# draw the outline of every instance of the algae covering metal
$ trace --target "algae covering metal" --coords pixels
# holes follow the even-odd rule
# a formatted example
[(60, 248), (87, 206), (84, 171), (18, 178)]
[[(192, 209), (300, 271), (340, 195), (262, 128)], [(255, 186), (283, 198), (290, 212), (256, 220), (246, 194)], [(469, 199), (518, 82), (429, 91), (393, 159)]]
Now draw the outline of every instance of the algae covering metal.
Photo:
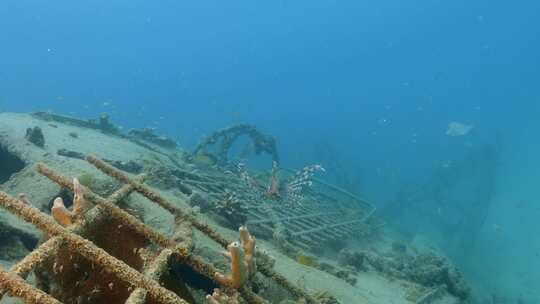
[[(186, 195), (195, 198), (199, 192), (206, 197), (210, 204), (219, 205), (225, 196), (232, 194), (238, 198), (237, 209), (231, 210), (237, 218), (232, 222), (230, 228), (237, 229), (239, 225), (247, 224), (258, 235), (264, 238), (274, 239), (279, 246), (290, 248), (289, 244), (300, 250), (315, 252), (333, 242), (344, 242), (352, 236), (368, 236), (384, 224), (373, 216), (375, 209), (374, 205), (361, 198), (335, 186), (315, 178), (311, 179), (315, 185), (306, 190), (302, 204), (284, 204), (261, 194), (266, 189), (257, 189), (245, 184), (236, 168), (230, 168), (233, 163), (227, 160), (227, 153), (233, 143), (242, 135), (247, 135), (252, 141), (257, 153), (267, 152), (271, 157), (273, 162), (279, 166), (279, 157), (275, 140), (272, 136), (259, 132), (255, 126), (244, 124), (235, 125), (218, 130), (201, 141), (192, 154), (186, 156), (188, 161), (202, 153), (206, 155), (214, 148), (220, 166), (197, 166), (194, 171), (178, 164), (178, 160), (170, 156), (170, 151), (161, 145), (146, 144), (138, 137), (122, 133), (110, 121), (108, 116), (103, 116), (98, 120), (84, 120), (56, 114), (39, 112), (31, 114), (35, 118), (49, 122), (55, 122), (100, 131), (108, 135), (126, 139), (143, 148), (147, 148), (170, 161), (171, 165), (167, 172), (156, 172), (158, 178), (165, 179), (173, 178), (177, 180), (174, 186)], [(294, 171), (281, 168), (282, 179), (294, 175)], [(269, 183), (263, 178), (262, 184)], [(191, 198), (189, 204), (194, 205)]]
[[(16, 198), (0, 191), (0, 203), (2, 207), (42, 230), (48, 239), (9, 270), (0, 272), (0, 288), (11, 295), (22, 298), (29, 303), (59, 303), (59, 298), (65, 302), (82, 301), (98, 297), (104, 297), (115, 303), (146, 303), (146, 296), (153, 303), (193, 303), (191, 296), (182, 277), (175, 276), (168, 271), (173, 264), (182, 264), (201, 277), (224, 289), (215, 278), (216, 268), (192, 253), (192, 227), (200, 231), (225, 248), (230, 242), (210, 226), (202, 222), (163, 197), (156, 191), (95, 157), (91, 156), (86, 159), (99, 170), (123, 183), (122, 187), (105, 199), (85, 187), (83, 191), (84, 198), (95, 206), (83, 215), (83, 219), (68, 227), (63, 227), (55, 222), (51, 217), (35, 208), (23, 197)], [(171, 240), (115, 205), (122, 199), (129, 196), (131, 192), (137, 192), (174, 215), (176, 220), (176, 234)], [(257, 259), (257, 270), (286, 289), (298, 299), (303, 299), (309, 303), (318, 303), (311, 296)], [(37, 164), (37, 171), (62, 187), (73, 190), (72, 180), (42, 164)], [(56, 288), (46, 293), (26, 283), (23, 279), (32, 271), (43, 276), (43, 281), (56, 283)], [(261, 303), (265, 301), (246, 285), (237, 291), (247, 303)], [(259, 251), (256, 256), (264, 256)]]
[[(245, 224), (254, 229), (256, 233), (265, 238), (273, 238), (279, 242), (285, 241), (302, 250), (309, 251), (317, 251), (332, 242), (344, 242), (354, 235), (368, 236), (383, 225), (382, 221), (374, 217), (376, 209), (373, 204), (342, 189), (318, 179), (312, 179), (314, 184), (304, 195), (302, 203), (296, 204), (287, 204), (263, 195), (264, 189), (253, 189), (253, 186), (246, 185), (237, 174), (230, 171), (223, 171), (208, 169), (196, 175), (186, 172), (178, 172), (177, 174), (182, 177), (182, 182), (191, 188), (196, 189), (207, 195), (207, 199), (212, 200), (216, 204), (231, 192), (235, 194), (245, 207), (247, 214), (247, 220)], [(293, 170), (281, 169), (285, 172), (293, 173)], [(276, 233), (282, 233), (280, 237), (276, 237)]]

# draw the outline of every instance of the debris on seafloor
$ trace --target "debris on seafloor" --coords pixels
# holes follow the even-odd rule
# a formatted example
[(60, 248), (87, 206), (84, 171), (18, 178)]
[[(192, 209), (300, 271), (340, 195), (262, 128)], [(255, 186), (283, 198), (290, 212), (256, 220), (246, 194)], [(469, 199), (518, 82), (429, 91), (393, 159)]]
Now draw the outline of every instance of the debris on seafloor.
[[(261, 133), (255, 126), (247, 124), (238, 124), (222, 129), (216, 131), (207, 137), (197, 145), (192, 154), (193, 156), (202, 155), (213, 155), (219, 165), (228, 165), (228, 153), (231, 148), (233, 143), (242, 135), (248, 135), (253, 142), (254, 150), (256, 155), (266, 152), (271, 156), (273, 161), (279, 164), (279, 157), (275, 139), (272, 136)], [(212, 146), (217, 146), (217, 151), (214, 155), (209, 151)]]
[[(146, 128), (141, 130), (132, 130), (126, 134), (121, 132), (121, 128), (112, 123), (109, 113), (101, 113), (97, 120), (93, 119), (85, 120), (67, 116), (46, 112), (36, 112), (31, 115), (38, 119), (50, 122), (57, 122), (78, 127), (96, 130), (108, 135), (115, 136), (127, 139), (135, 143), (145, 147), (155, 152), (160, 152), (146, 143), (154, 144), (168, 149), (176, 147), (176, 142), (169, 138), (162, 136), (155, 135), (155, 130)], [(73, 138), (79, 138), (79, 133), (75, 132), (71, 132), (67, 134)], [(54, 124), (49, 124), (49, 126), (54, 126), (54, 128), (58, 128), (58, 126)]]
[[(322, 171), (311, 165), (298, 171), (281, 168), (273, 160), (273, 173), (237, 169), (236, 159), (220, 161), (218, 147), (231, 147), (233, 136), (218, 136), (218, 141), (207, 146), (194, 155), (186, 155), (155, 144), (148, 145), (121, 133), (106, 132), (100, 128), (107, 125), (108, 116), (101, 122), (91, 121), (91, 127), (76, 125), (82, 121), (54, 117), (55, 126), (18, 115), (16, 121), (24, 121), (24, 126), (37, 125), (47, 134), (47, 144), (43, 149), (33, 145), (16, 146), (19, 139), (6, 143), (6, 137), (0, 138), (0, 160), (8, 154), (21, 159), (22, 167), (11, 171), (2, 182), (2, 201), (5, 193), (29, 192), (25, 205), (37, 207), (30, 210), (17, 206), (27, 220), (30, 213), (39, 217), (31, 219), (46, 235), (35, 249), (37, 237), (19, 229), (18, 241), (7, 244), (14, 254), (9, 256), (10, 272), (0, 272), (0, 288), (12, 295), (30, 298), (38, 296), (42, 303), (56, 303), (54, 298), (65, 303), (185, 303), (195, 304), (220, 303), (387, 303), (394, 299), (439, 303), (439, 296), (448, 294), (447, 288), (427, 287), (414, 280), (412, 275), (391, 275), (389, 271), (373, 266), (368, 258), (369, 249), (349, 250), (348, 261), (337, 265), (338, 251), (353, 241), (359, 240), (371, 247), (380, 237), (384, 223), (373, 215), (375, 208), (368, 202), (314, 178), (312, 173)], [(250, 234), (257, 236), (259, 249), (251, 251), (251, 263), (242, 240), (243, 229), (239, 237), (236, 231), (239, 225), (248, 225)], [(57, 221), (51, 230), (43, 225), (43, 215), (51, 211)], [(365, 286), (366, 280), (390, 278), (379, 286), (370, 281), (369, 294), (353, 285)], [(82, 190), (84, 200), (92, 204), (88, 211), (80, 212), (78, 197)], [(119, 266), (121, 273), (127, 265), (129, 276), (106, 270), (108, 266)], [(37, 165), (38, 173), (55, 181), (54, 185), (34, 172), (34, 164), (42, 161), (48, 165)], [(226, 248), (232, 261), (228, 262), (218, 253)], [(85, 156), (95, 152), (103, 153), (103, 160)], [(196, 160), (198, 154), (213, 159), (208, 163)], [(301, 198), (292, 202), (293, 195), (284, 192), (289, 188)], [(97, 262), (93, 260), (99, 252), (109, 255)], [(394, 245), (394, 254), (408, 252)], [(28, 277), (33, 286), (25, 286), (22, 277)], [(74, 181), (74, 176), (82, 186), (76, 192)], [(73, 157), (63, 156), (56, 152), (62, 149)], [(419, 261), (414, 267), (428, 273)], [(47, 294), (34, 293), (36, 285)], [(49, 168), (61, 168), (64, 176)], [(76, 132), (79, 137), (67, 136), (69, 132)], [(305, 277), (305, 284), (299, 284), (299, 277)], [(168, 290), (178, 298), (168, 298)], [(0, 130), (7, 120), (1, 119)], [(9, 208), (16, 204), (8, 199)]]
[(43, 148), (45, 145), (45, 138), (43, 132), (41, 128), (37, 126), (36, 126), (32, 128), (28, 128), (26, 131), (25, 139), (37, 146)]
[(66, 149), (62, 148), (62, 149), (57, 150), (57, 154), (60, 156), (84, 160), (85, 156), (84, 154), (79, 152)]
[[(110, 121), (110, 115), (107, 113), (101, 113), (99, 117), (99, 119), (97, 123), (98, 127), (102, 132), (110, 134), (118, 134), (120, 133), (120, 129)], [(90, 120), (90, 121), (95, 123), (94, 121)]]
[(136, 138), (153, 143), (166, 148), (176, 148), (177, 145), (175, 141), (169, 138), (164, 136), (160, 136), (155, 134), (155, 129), (149, 128), (144, 128), (142, 129), (134, 129), (129, 131), (128, 134), (134, 138)]
[(140, 164), (133, 160), (124, 161), (118, 160), (111, 160), (105, 159), (103, 160), (116, 168), (129, 173), (134, 174), (138, 174), (143, 172), (144, 166)]

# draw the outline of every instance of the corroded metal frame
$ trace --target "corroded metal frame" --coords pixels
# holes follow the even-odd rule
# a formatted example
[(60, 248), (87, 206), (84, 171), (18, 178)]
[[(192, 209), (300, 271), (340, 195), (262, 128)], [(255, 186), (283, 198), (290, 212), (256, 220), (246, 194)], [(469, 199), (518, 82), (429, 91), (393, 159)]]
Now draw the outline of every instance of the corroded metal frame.
[[(84, 220), (68, 228), (63, 227), (55, 222), (50, 216), (36, 209), (22, 197), (16, 198), (0, 191), (0, 205), (24, 220), (35, 225), (51, 238), (30, 253), (8, 271), (0, 270), (0, 290), (21, 298), (30, 303), (61, 303), (57, 300), (24, 281), (28, 274), (45, 260), (56, 253), (62, 243), (67, 243), (70, 248), (94, 263), (101, 269), (114, 275), (135, 288), (127, 300), (127, 304), (145, 303), (146, 293), (159, 303), (188, 303), (175, 293), (161, 286), (158, 281), (169, 260), (183, 263), (199, 274), (212, 280), (219, 286), (214, 277), (216, 268), (192, 253), (192, 238), (185, 233), (171, 239), (138, 220), (138, 219), (115, 205), (133, 192), (137, 192), (174, 215), (178, 225), (188, 225), (187, 231), (192, 227), (200, 231), (224, 248), (231, 242), (211, 227), (175, 205), (136, 178), (132, 178), (102, 161), (93, 155), (86, 159), (100, 171), (124, 184), (120, 189), (106, 199), (88, 189), (83, 190), (84, 198), (97, 206), (84, 215)], [(94, 222), (105, 217), (110, 217), (129, 227), (146, 239), (162, 248), (159, 254), (142, 273), (134, 269), (122, 261), (112, 256), (90, 241), (81, 236)], [(309, 303), (318, 303), (314, 298), (266, 265), (258, 261), (257, 266), (258, 271), (286, 289), (296, 298), (303, 298)], [(51, 169), (40, 162), (37, 166), (37, 171), (62, 187), (73, 190), (72, 180)], [(238, 291), (247, 303), (265, 303), (263, 299), (247, 288), (242, 288)]]

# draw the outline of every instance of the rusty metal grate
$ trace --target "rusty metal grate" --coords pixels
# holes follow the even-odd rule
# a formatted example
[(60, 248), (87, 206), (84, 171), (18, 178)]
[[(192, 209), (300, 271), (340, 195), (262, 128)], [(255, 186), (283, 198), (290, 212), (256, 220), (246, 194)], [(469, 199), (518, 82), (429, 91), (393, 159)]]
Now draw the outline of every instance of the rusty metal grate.
[[(162, 286), (162, 279), (171, 262), (187, 266), (199, 275), (205, 277), (221, 288), (227, 289), (214, 280), (216, 268), (191, 252), (192, 245), (191, 232), (194, 227), (225, 248), (230, 242), (212, 228), (176, 206), (136, 178), (132, 178), (95, 157), (89, 156), (86, 160), (102, 172), (124, 184), (120, 189), (106, 199), (86, 188), (83, 192), (84, 198), (95, 205), (91, 210), (84, 214), (83, 220), (67, 228), (58, 224), (48, 215), (36, 209), (23, 197), (16, 198), (0, 191), (0, 205), (24, 220), (35, 225), (50, 238), (15, 265), (8, 271), (0, 270), (0, 290), (21, 298), (30, 303), (61, 303), (50, 295), (27, 283), (24, 279), (33, 271), (42, 266), (50, 257), (60, 254), (67, 248), (68, 252), (79, 255), (89, 261), (96, 272), (113, 275), (126, 290), (128, 294), (126, 304), (146, 303), (148, 297), (151, 303), (188, 303), (189, 299), (178, 296), (179, 292), (172, 287)], [(143, 241), (159, 248), (152, 259), (140, 269), (136, 269), (128, 262), (115, 257), (118, 253), (111, 253), (97, 245), (86, 237), (94, 228), (111, 220), (118, 224), (117, 228), (126, 227)], [(175, 236), (170, 239), (115, 205), (133, 192), (137, 192), (174, 215), (176, 224)], [(309, 303), (318, 303), (315, 299), (269, 267), (257, 259), (257, 271), (270, 278), (286, 289), (296, 298), (303, 298)], [(62, 187), (74, 191), (71, 179), (62, 175), (43, 164), (37, 164), (37, 171)], [(248, 303), (263, 303), (263, 299), (244, 286), (239, 291), (242, 298)], [(264, 255), (257, 251), (258, 256)]]
[[(262, 232), (267, 236), (272, 236), (277, 226), (286, 230), (289, 237), (288, 241), (300, 249), (308, 251), (317, 251), (327, 244), (333, 242), (346, 240), (354, 235), (363, 234), (369, 234), (372, 228), (381, 226), (382, 222), (372, 216), (377, 208), (368, 201), (335, 186), (318, 179), (313, 179), (314, 184), (305, 195), (305, 203), (294, 205), (284, 205), (263, 197), (254, 198), (243, 194), (251, 192), (242, 180), (232, 172), (226, 173), (212, 170), (209, 174), (181, 172), (182, 182), (207, 194), (216, 201), (221, 199), (226, 191), (235, 191), (248, 208), (248, 217), (247, 226), (256, 227), (258, 232)], [(293, 170), (282, 169), (282, 171), (295, 174)]]

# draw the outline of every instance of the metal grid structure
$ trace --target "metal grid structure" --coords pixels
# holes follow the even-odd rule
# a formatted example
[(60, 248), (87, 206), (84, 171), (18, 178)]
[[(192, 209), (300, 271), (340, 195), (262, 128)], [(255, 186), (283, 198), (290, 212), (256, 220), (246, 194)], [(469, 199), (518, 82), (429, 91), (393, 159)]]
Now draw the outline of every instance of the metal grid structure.
[[(120, 189), (106, 199), (87, 189), (83, 190), (84, 199), (96, 205), (85, 214), (83, 220), (67, 228), (61, 226), (48, 215), (34, 208), (23, 196), (16, 198), (0, 191), (0, 205), (24, 220), (35, 225), (50, 238), (25, 257), (8, 271), (0, 270), (0, 290), (23, 299), (28, 303), (62, 303), (50, 295), (28, 284), (24, 279), (32, 272), (44, 264), (46, 260), (66, 249), (73, 254), (78, 254), (91, 263), (94, 273), (113, 275), (129, 293), (125, 304), (150, 303), (188, 303), (187, 299), (181, 297), (175, 288), (166, 288), (162, 280), (171, 263), (179, 263), (186, 266), (199, 275), (208, 279), (221, 288), (227, 289), (214, 280), (216, 268), (192, 253), (191, 227), (200, 231), (225, 248), (230, 242), (212, 228), (176, 206), (137, 179), (130, 177), (93, 156), (88, 156), (87, 161), (104, 173), (124, 184)], [(113, 220), (120, 227), (127, 227), (147, 244), (152, 244), (160, 248), (152, 259), (143, 267), (136, 269), (127, 261), (117, 258), (118, 253), (110, 253), (85, 237), (90, 231), (107, 220)], [(177, 223), (175, 237), (170, 239), (115, 205), (133, 192), (137, 192), (174, 215)], [(314, 298), (266, 265), (257, 260), (257, 271), (272, 279), (287, 290), (296, 298), (303, 298), (309, 303), (318, 303)], [(37, 164), (37, 171), (62, 187), (74, 191), (72, 180), (49, 168), (43, 164)], [(263, 303), (264, 299), (254, 293), (248, 288), (242, 287), (239, 291), (242, 298), (248, 303)], [(263, 254), (257, 251), (258, 257)]]
[[(180, 171), (176, 172), (186, 186), (200, 190), (215, 200), (221, 200), (225, 191), (234, 191), (245, 203), (248, 208), (248, 217), (247, 226), (252, 227), (256, 226), (258, 232), (262, 232), (267, 236), (272, 236), (278, 226), (287, 231), (289, 242), (299, 248), (306, 251), (316, 251), (327, 244), (333, 242), (346, 240), (353, 235), (364, 234), (374, 227), (381, 225), (373, 216), (376, 210), (374, 205), (342, 189), (318, 179), (313, 179), (314, 186), (309, 188), (301, 204), (287, 205), (262, 197), (254, 198), (244, 194), (252, 192), (239, 177), (231, 172), (222, 172), (214, 170), (206, 174), (196, 174)], [(293, 173), (295, 171), (282, 169), (282, 171)]]
[[(183, 170), (173, 158), (154, 149), (150, 149), (168, 157), (176, 166), (172, 173), (180, 180), (180, 186), (183, 192), (191, 193), (192, 189), (197, 189), (206, 194), (215, 201), (221, 200), (226, 190), (232, 190), (243, 200), (248, 208), (248, 224), (271, 236), (278, 226), (289, 233), (291, 243), (304, 250), (317, 250), (329, 242), (346, 240), (349, 236), (368, 234), (371, 229), (383, 225), (380, 221), (372, 216), (376, 209), (374, 205), (361, 198), (335, 186), (318, 179), (313, 179), (315, 185), (306, 196), (305, 203), (299, 206), (289, 206), (266, 200), (263, 196), (256, 199), (245, 194), (250, 192), (240, 178), (231, 172), (216, 170), (205, 170), (194, 173)], [(274, 161), (279, 162), (279, 158), (273, 137), (261, 133), (252, 125), (240, 124), (216, 131), (202, 141), (194, 151), (194, 155), (212, 145), (217, 146), (218, 154), (225, 161), (230, 147), (239, 136), (249, 135), (255, 146), (269, 153)], [(35, 113), (34, 116), (40, 119), (51, 120), (76, 125), (80, 127), (95, 129), (101, 127), (87, 121), (49, 113)], [(294, 174), (294, 171), (281, 168), (282, 173)], [(140, 144), (140, 140), (134, 142)]]

